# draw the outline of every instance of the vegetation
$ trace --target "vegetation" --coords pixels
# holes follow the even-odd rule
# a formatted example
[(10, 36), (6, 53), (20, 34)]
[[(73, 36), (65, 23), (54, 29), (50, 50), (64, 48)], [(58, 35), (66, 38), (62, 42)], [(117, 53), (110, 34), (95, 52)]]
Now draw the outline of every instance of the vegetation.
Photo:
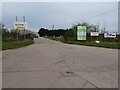
[(18, 34), (16, 30), (14, 30), (10, 32), (9, 33), (8, 29), (4, 29), (3, 27), (0, 27), (0, 50), (5, 50), (10, 49), (17, 48), (29, 45), (34, 43), (33, 38), (36, 37), (36, 36), (30, 33), (25, 35), (25, 39), (24, 36), (24, 35), (19, 33)]
[(54, 37), (60, 36), (64, 36), (65, 32), (65, 30), (63, 29), (53, 30), (49, 30), (44, 28), (40, 28), (42, 29), (39, 29), (38, 34), (41, 36), (56, 36)]
[[(72, 26), (73, 27), (69, 29), (65, 29), (51, 30), (45, 29), (43, 28), (39, 29), (38, 34), (41, 36), (43, 36), (53, 40), (61, 41), (62, 42), (72, 44), (84, 45), (91, 46), (103, 47), (108, 48), (112, 48), (119, 49), (120, 47), (120, 45), (118, 45), (119, 41), (119, 39), (120, 35), (116, 35), (118, 36), (114, 39), (115, 38), (104, 38), (104, 33), (108, 31), (105, 31), (105, 26), (104, 28), (100, 30), (99, 27), (99, 25), (95, 25), (87, 23), (88, 22), (82, 22), (84, 23), (79, 23)], [(86, 34), (87, 32), (86, 41), (77, 41), (77, 26), (86, 26), (87, 29)], [(90, 32), (98, 32), (100, 31), (102, 32), (98, 35), (100, 36), (96, 36), (92, 37), (90, 36)], [(94, 41), (99, 40), (100, 42), (101, 43), (97, 43)]]
[(34, 43), (32, 40), (28, 40), (24, 41), (14, 41), (2, 42), (2, 50), (14, 49), (17, 48), (25, 46), (30, 45)]
[(79, 41), (65, 41), (62, 36), (61, 38), (59, 37), (46, 37), (52, 40), (60, 41), (64, 43), (72, 44), (81, 45), (89, 46), (102, 47), (116, 49), (120, 49), (120, 44), (119, 46), (118, 42), (105, 42), (103, 41), (99, 43), (97, 43), (94, 41), (83, 41), (85, 42), (81, 41), (83, 42)]

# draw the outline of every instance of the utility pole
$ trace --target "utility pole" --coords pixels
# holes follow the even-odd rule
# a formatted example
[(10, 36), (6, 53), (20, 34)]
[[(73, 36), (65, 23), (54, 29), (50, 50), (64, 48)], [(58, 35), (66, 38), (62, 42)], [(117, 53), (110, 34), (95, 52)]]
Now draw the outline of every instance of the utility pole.
[(16, 17), (16, 23), (17, 21), (17, 15)]
[(25, 23), (25, 16), (23, 16), (23, 20)]
[[(26, 35), (25, 31), (25, 27), (24, 29), (24, 39), (25, 41), (26, 36), (25, 33)], [(25, 24), (25, 16), (23, 16), (23, 21)]]
[(52, 30), (54, 30), (54, 25), (52, 25)]
[[(16, 29), (16, 38), (18, 41), (18, 29)], [(16, 15), (16, 17), (16, 23), (18, 20)]]
[(104, 34), (106, 31), (106, 22), (104, 20)]
[[(104, 20), (104, 35), (106, 32), (106, 22)], [(107, 41), (106, 38), (107, 37), (103, 37), (105, 38), (105, 43)]]

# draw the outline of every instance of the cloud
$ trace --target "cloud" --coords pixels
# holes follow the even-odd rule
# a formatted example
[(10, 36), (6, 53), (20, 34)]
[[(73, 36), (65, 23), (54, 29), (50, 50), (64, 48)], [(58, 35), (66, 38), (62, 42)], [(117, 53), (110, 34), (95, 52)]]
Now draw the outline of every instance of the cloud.
[(100, 2), (102, 3), (94, 2), (76, 2), (72, 3), (68, 2), (61, 2), (57, 3), (53, 2), (43, 2), (35, 3), (37, 2), (32, 3), (28, 2), (24, 2), (18, 3), (12, 2), (10, 3), (8, 2), (6, 3), (7, 2), (3, 3), (3, 21), (7, 26), (12, 27), (15, 20), (15, 16), (18, 16), (18, 20), (21, 21), (22, 21), (22, 16), (26, 16), (26, 19), (28, 24), (28, 28), (33, 29), (34, 29), (36, 32), (39, 28), (44, 27), (51, 29), (51, 26), (54, 24), (56, 28), (68, 28), (72, 27), (72, 24), (76, 22), (87, 21), (91, 23), (97, 24), (98, 22), (102, 27), (105, 21), (106, 25), (106, 26), (108, 30), (113, 31), (117, 31), (117, 27), (118, 14), (117, 10), (108, 14), (106, 14), (102, 16), (97, 17), (92, 19), (91, 17), (93, 17), (102, 13), (104, 13), (117, 8), (117, 3), (113, 2)]

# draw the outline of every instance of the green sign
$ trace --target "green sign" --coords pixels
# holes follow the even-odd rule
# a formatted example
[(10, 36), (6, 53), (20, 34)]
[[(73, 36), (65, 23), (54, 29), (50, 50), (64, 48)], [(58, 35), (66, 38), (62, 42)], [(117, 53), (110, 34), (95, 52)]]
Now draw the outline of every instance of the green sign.
[(86, 26), (77, 26), (77, 40), (86, 40)]

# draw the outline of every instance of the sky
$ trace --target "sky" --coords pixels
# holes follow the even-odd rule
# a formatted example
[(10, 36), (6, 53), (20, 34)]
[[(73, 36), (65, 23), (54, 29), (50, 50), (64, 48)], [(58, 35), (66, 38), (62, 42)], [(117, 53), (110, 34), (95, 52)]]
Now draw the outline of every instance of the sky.
[(119, 0), (1, 0), (1, 2), (119, 2)]
[(102, 28), (105, 26), (107, 31), (113, 32), (117, 32), (118, 30), (118, 12), (117, 7), (118, 9), (118, 3), (116, 2), (3, 2), (2, 5), (2, 20), (0, 19), (5, 25), (5, 26), (10, 28), (14, 28), (15, 17), (18, 16), (18, 21), (21, 22), (24, 15), (26, 17), (26, 21), (29, 29), (33, 31), (37, 31), (41, 28), (43, 27), (46, 28), (51, 29), (53, 24), (55, 27), (55, 29), (59, 29), (64, 28), (62, 29), (71, 28), (73, 24), (80, 23), (84, 21), (89, 22), (87, 23), (98, 25)]

